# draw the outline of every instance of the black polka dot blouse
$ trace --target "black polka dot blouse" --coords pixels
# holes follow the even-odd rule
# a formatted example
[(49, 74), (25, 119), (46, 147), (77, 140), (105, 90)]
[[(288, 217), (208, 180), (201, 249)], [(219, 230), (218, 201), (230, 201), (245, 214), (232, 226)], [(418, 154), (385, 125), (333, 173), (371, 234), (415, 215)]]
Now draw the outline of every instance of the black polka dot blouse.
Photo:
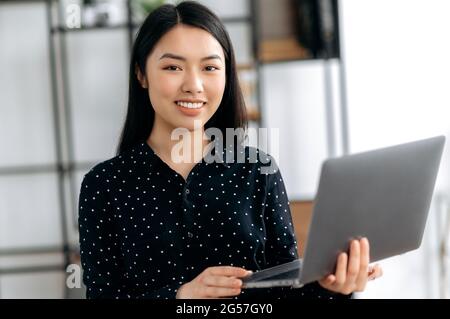
[[(297, 246), (285, 187), (279, 169), (270, 167), (270, 173), (262, 172), (275, 163), (271, 157), (253, 148), (245, 147), (245, 162), (225, 162), (224, 149), (219, 152), (223, 157), (223, 163), (208, 163), (204, 159), (195, 165), (186, 180), (158, 157), (146, 142), (141, 142), (129, 150), (92, 168), (84, 177), (79, 198), (79, 228), (81, 260), (83, 269), (83, 281), (87, 289), (87, 298), (175, 298), (177, 290), (181, 285), (193, 279), (209, 266), (230, 265), (255, 271), (297, 259)], [(286, 288), (244, 289), (237, 298), (253, 297), (290, 298), (334, 298), (340, 296), (328, 292), (316, 283), (297, 289)], [(258, 153), (258, 161), (249, 161), (251, 151)]]

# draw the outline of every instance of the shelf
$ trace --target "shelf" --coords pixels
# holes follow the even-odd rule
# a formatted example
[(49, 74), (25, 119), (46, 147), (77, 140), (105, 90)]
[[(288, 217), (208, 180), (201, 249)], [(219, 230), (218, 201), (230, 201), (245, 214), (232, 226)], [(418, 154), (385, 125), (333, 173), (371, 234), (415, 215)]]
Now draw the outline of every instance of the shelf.
[(88, 170), (93, 167), (97, 163), (93, 161), (94, 162), (79, 162), (56, 164), (40, 164), (28, 165), (12, 166), (8, 166), (0, 167), (0, 176), (20, 175), (27, 174), (55, 173), (56, 172), (67, 173), (71, 171)]
[(242, 64), (237, 64), (236, 67), (238, 71), (242, 71), (255, 70), (256, 67), (255, 64), (251, 63), (244, 63)]
[(79, 28), (67, 28), (63, 26), (52, 27), (51, 29), (51, 33), (65, 33), (76, 32), (93, 31), (102, 30), (100, 31), (116, 30), (132, 28), (136, 28), (140, 26), (138, 24), (134, 24), (122, 23), (124, 24), (111, 25), (103, 26), (105, 25), (91, 26), (83, 26)]
[(258, 122), (261, 118), (261, 116), (260, 112), (257, 108), (253, 107), (248, 107), (247, 110), (247, 116), (249, 121), (254, 121)]
[(259, 48), (258, 57), (261, 62), (266, 63), (277, 62), (291, 60), (299, 60), (312, 59), (313, 57), (309, 50), (303, 48), (295, 38), (290, 37), (276, 39), (264, 40), (259, 44)]
[(219, 17), (222, 23), (226, 24), (229, 23), (251, 23), (252, 21), (252, 17), (248, 16), (243, 16), (241, 17), (225, 17), (221, 18)]
[(62, 245), (59, 245), (55, 246), (43, 246), (33, 247), (27, 246), (27, 247), (5, 248), (1, 248), (0, 251), (0, 256), (6, 256), (23, 255), (44, 254), (48, 254), (61, 253), (64, 251)]
[(32, 273), (53, 272), (60, 271), (65, 272), (67, 267), (63, 264), (55, 264), (53, 265), (34, 266), (24, 267), (0, 268), (0, 275), (5, 276), (3, 275), (8, 275), (27, 274)]
[[(51, 28), (51, 33), (64, 33), (77, 32), (90, 31), (105, 30), (103, 31), (111, 30), (115, 30), (133, 28), (139, 28), (142, 22), (140, 23), (136, 23), (134, 22), (130, 24), (128, 23), (124, 23), (113, 25), (102, 25), (82, 26), (79, 28), (68, 28), (64, 26), (55, 26)], [(237, 23), (249, 23), (252, 21), (252, 17), (244, 16), (242, 17), (227, 17), (221, 18), (222, 23), (226, 24)]]

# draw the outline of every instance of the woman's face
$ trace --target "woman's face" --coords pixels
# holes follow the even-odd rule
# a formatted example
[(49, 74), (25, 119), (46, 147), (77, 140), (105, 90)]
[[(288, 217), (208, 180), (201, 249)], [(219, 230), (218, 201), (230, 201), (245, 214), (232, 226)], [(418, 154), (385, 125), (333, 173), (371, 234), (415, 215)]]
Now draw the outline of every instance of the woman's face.
[(139, 76), (141, 84), (148, 89), (150, 100), (155, 112), (155, 121), (162, 121), (171, 128), (185, 128), (192, 130), (199, 126), (194, 127), (194, 120), (200, 120), (196, 124), (202, 127), (211, 118), (218, 108), (222, 99), (226, 83), (225, 60), (222, 48), (218, 41), (208, 32), (196, 27), (179, 24), (168, 32), (160, 39), (147, 59), (146, 68), (146, 77)]

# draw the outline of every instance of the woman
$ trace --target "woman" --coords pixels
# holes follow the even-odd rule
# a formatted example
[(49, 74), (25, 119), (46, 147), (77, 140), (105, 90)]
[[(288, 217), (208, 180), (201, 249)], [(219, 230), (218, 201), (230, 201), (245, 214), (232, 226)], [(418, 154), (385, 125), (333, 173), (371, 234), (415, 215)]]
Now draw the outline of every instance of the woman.
[[(227, 128), (237, 129), (246, 127), (245, 106), (237, 78), (234, 53), (228, 34), (218, 18), (204, 6), (194, 2), (183, 2), (176, 6), (164, 5), (149, 15), (141, 27), (134, 45), (131, 60), (128, 111), (117, 156), (96, 166), (85, 175), (81, 188), (79, 207), (79, 221), (81, 256), (88, 298), (210, 298), (263, 296), (267, 294), (278, 297), (312, 297), (323, 298), (346, 297), (354, 291), (363, 290), (368, 278), (369, 244), (365, 238), (352, 244), (349, 255), (343, 253), (338, 260), (336, 273), (299, 289), (241, 289), (241, 278), (249, 274), (248, 270), (259, 270), (297, 259), (297, 247), (283, 180), (271, 157), (253, 148), (239, 148), (243, 138), (238, 133), (237, 146), (227, 138), (225, 148), (221, 136), (225, 136)], [(179, 142), (171, 137), (181, 129), (184, 141), (192, 141), (179, 152)], [(375, 267), (370, 276), (377, 277), (381, 270)], [(216, 136), (204, 134), (214, 128)], [(209, 154), (216, 162), (206, 161)], [(276, 169), (263, 173), (268, 166)], [(178, 160), (181, 152), (184, 160)]]

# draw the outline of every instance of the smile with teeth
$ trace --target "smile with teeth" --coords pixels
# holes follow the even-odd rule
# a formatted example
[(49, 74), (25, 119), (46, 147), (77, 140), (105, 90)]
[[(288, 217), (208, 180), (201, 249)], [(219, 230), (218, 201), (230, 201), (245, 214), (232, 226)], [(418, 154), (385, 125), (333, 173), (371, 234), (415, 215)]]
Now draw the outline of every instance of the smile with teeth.
[(180, 106), (191, 109), (196, 109), (201, 108), (204, 104), (204, 102), (196, 103), (186, 102), (178, 101), (175, 103), (179, 106)]

